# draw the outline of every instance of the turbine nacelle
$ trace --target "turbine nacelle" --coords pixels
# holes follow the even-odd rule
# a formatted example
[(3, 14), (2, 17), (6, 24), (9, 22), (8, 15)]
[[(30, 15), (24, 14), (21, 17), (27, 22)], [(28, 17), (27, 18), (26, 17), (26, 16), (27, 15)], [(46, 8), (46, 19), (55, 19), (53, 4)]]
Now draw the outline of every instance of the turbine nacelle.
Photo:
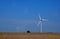
[(48, 21), (46, 19), (42, 19), (39, 21)]

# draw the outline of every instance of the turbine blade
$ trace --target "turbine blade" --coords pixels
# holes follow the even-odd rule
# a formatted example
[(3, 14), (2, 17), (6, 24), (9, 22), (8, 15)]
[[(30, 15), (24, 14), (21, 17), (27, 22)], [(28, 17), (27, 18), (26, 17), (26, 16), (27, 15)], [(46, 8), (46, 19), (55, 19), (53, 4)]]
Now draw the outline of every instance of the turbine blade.
[(46, 19), (42, 19), (42, 21), (46, 21)]
[(41, 21), (39, 21), (37, 25), (39, 26), (41, 23)]
[(39, 18), (41, 21), (41, 17), (39, 13)]

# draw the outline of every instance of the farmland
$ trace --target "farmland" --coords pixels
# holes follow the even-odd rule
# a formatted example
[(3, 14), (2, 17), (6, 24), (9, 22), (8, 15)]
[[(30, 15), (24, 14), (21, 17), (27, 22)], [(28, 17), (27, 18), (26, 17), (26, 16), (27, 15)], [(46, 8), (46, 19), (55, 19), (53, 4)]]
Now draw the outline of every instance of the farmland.
[(21, 33), (9, 32), (11, 33), (7, 32), (8, 33), (4, 32), (6, 33), (0, 32), (0, 39), (60, 39), (60, 34), (54, 33)]

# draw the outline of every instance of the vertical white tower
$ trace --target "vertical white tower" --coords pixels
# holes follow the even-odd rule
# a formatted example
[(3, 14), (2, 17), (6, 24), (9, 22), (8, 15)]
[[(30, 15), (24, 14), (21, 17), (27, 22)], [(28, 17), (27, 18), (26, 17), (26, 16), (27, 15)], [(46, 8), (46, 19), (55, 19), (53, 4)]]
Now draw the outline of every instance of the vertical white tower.
[(19, 32), (19, 26), (16, 27), (17, 32)]

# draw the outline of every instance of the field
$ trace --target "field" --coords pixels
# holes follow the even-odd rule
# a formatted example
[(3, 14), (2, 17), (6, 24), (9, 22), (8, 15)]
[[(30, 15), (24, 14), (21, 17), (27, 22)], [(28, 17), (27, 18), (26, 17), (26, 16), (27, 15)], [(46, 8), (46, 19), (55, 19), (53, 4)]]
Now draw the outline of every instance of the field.
[(13, 33), (15, 32), (11, 33), (5, 33), (7, 32), (3, 33), (0, 32), (0, 39), (60, 39), (60, 34), (54, 33)]

